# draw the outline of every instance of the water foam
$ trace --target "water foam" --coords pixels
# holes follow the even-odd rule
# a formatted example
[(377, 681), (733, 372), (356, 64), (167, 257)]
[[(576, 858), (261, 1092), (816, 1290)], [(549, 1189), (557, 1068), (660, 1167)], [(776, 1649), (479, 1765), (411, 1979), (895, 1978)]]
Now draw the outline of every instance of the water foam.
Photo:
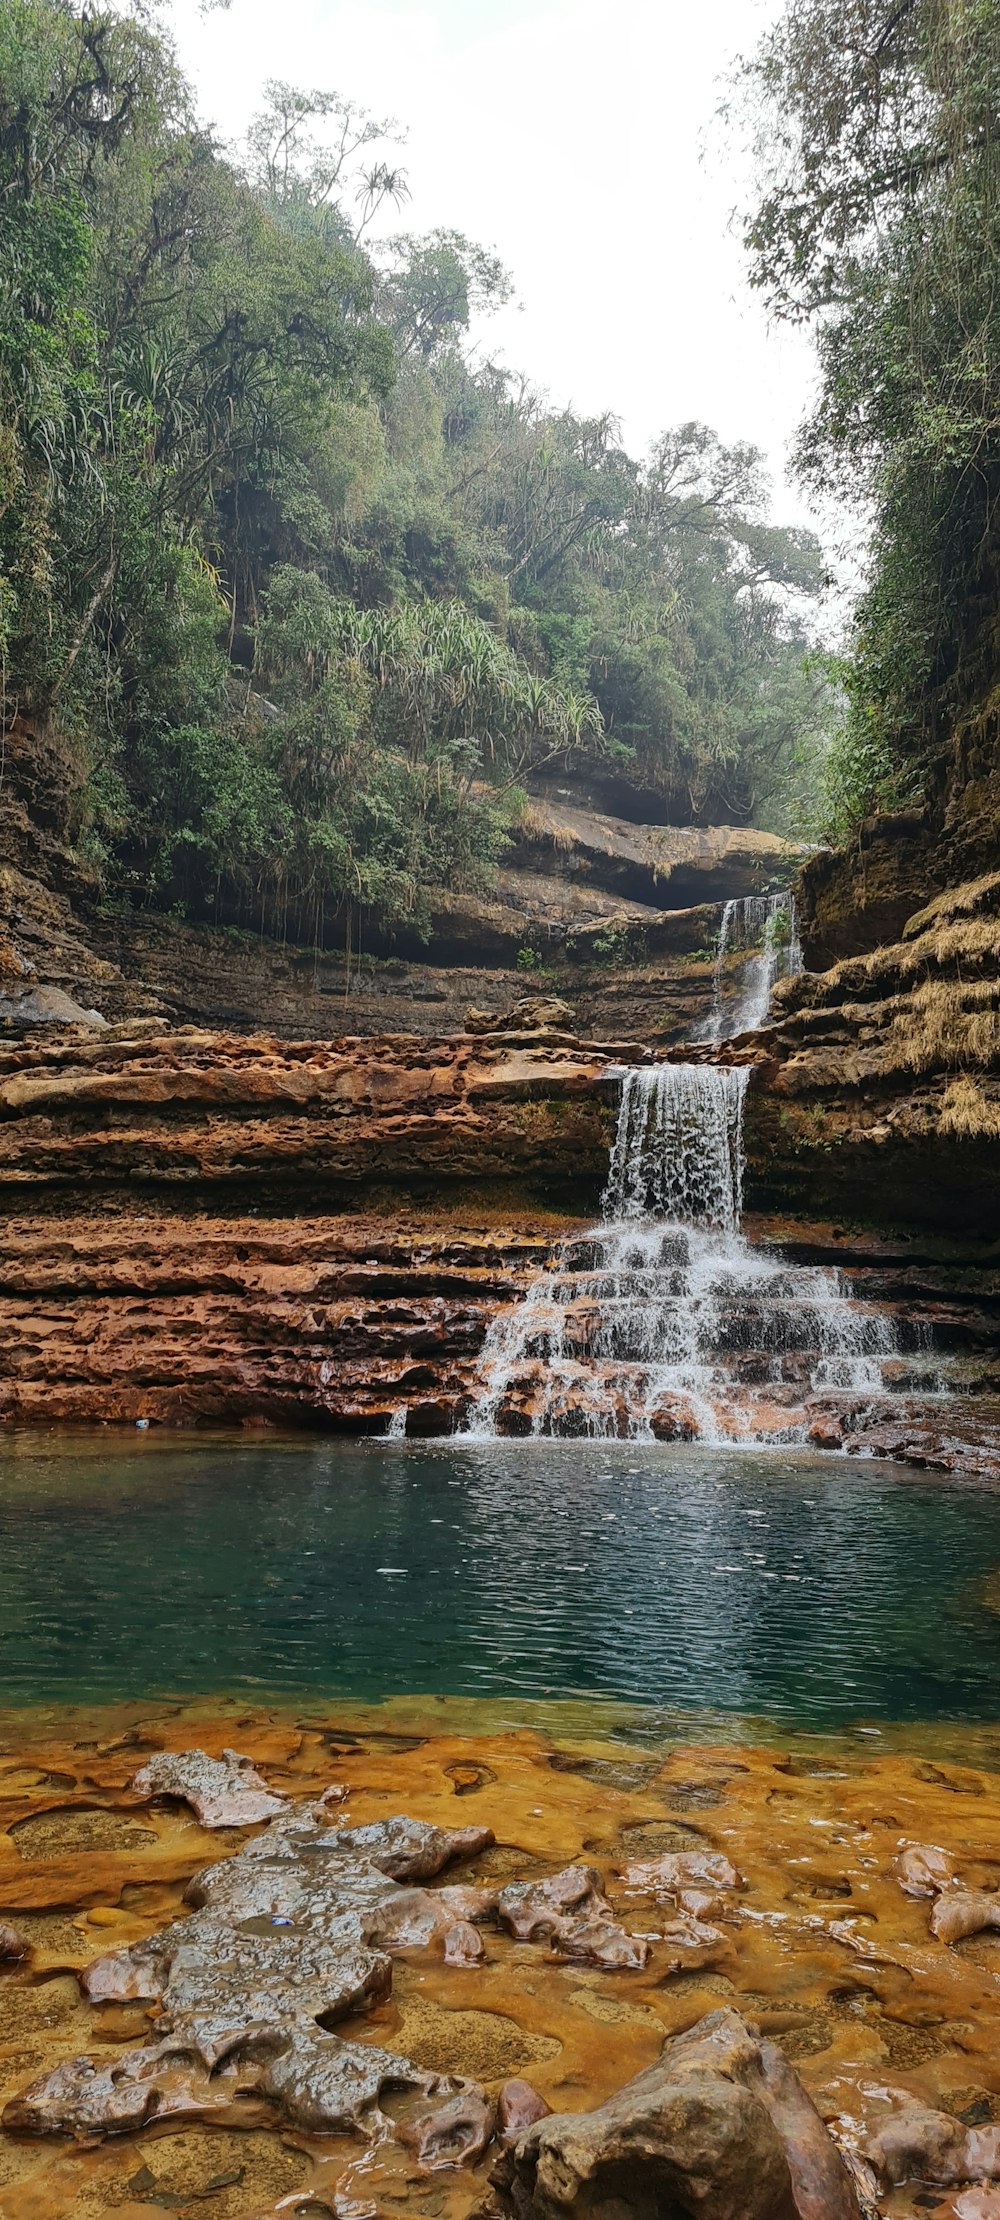
[(807, 1398), (828, 1392), (868, 1400), (890, 1391), (904, 1366), (893, 1315), (851, 1299), (836, 1269), (795, 1266), (749, 1243), (740, 1232), (746, 1069), (670, 1064), (621, 1073), (621, 1101), (600, 1225), (562, 1245), (551, 1268), (532, 1281), (519, 1305), (495, 1318), (483, 1349), (480, 1393), (464, 1431), (481, 1439), (508, 1432), (649, 1440), (682, 1431), (713, 1443), (794, 1442), (808, 1439)]

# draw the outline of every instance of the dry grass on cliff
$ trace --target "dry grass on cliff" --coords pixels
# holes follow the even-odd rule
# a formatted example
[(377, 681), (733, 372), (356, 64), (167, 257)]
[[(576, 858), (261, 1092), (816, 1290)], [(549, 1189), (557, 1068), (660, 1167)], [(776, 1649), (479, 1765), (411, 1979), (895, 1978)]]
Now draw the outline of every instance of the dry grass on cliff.
[(865, 956), (845, 959), (822, 977), (819, 1006), (844, 1005), (849, 1001), (872, 1001), (910, 992), (917, 979), (932, 987), (940, 983), (950, 990), (964, 991), (963, 973), (969, 971), (981, 976), (971, 984), (991, 983), (983, 974), (1000, 973), (1000, 918), (972, 916), (923, 932), (918, 939), (884, 946)]
[(910, 940), (959, 918), (982, 914), (991, 915), (1000, 910), (1000, 872), (992, 872), (947, 889), (908, 920), (903, 929), (903, 940)]
[(569, 852), (574, 847), (576, 836), (571, 827), (553, 824), (545, 814), (528, 801), (520, 813), (517, 830), (530, 839), (548, 840), (556, 851)]
[(938, 1127), (939, 1134), (952, 1138), (983, 1139), (1000, 1139), (1000, 1103), (987, 1097), (968, 1075), (964, 1075), (949, 1086), (944, 1097)]
[(889, 1028), (889, 1046), (896, 1056), (898, 1067), (915, 1073), (936, 1069), (959, 1069), (964, 1065), (990, 1066), (1000, 1058), (1000, 980), (961, 981), (938, 979), (926, 979), (908, 996), (900, 999)]

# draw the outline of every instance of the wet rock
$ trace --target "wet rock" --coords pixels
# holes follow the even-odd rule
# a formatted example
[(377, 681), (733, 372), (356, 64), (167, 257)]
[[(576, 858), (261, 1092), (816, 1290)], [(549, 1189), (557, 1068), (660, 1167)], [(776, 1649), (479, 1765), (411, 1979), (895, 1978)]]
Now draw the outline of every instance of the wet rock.
[(552, 2109), (530, 2083), (516, 2076), (505, 2083), (499, 2093), (497, 2104), (497, 2120), (500, 2137), (505, 2144), (512, 2143), (529, 2127), (550, 2115)]
[(162, 2046), (124, 2054), (103, 2066), (90, 2059), (70, 2059), (39, 2078), (6, 2105), (0, 2118), (0, 2125), (10, 2133), (35, 2135), (58, 2134), (82, 2138), (137, 2131), (155, 2111), (161, 2114), (171, 2109)]
[(930, 1929), (936, 1938), (949, 1945), (987, 1930), (1000, 1930), (1000, 1898), (980, 1891), (949, 1889), (938, 1896), (930, 1916)]
[(461, 2091), (438, 2110), (417, 2121), (412, 2130), (406, 2131), (406, 2139), (416, 2142), (418, 2164), (427, 2172), (472, 2162), (483, 2154), (494, 2133), (495, 2117), (494, 2109), (482, 2090), (472, 2088)]
[(697, 1920), (710, 1920), (724, 1915), (730, 1909), (725, 1898), (709, 1890), (696, 1888), (683, 1888), (676, 1891), (676, 1901), (679, 1910)]
[(579, 1914), (604, 1905), (602, 1877), (595, 1867), (579, 1864), (570, 1866), (541, 1881), (509, 1883), (499, 1894), (498, 1909), (501, 1922), (518, 1941), (548, 1940), (559, 1921), (572, 1911)]
[[(98, 1959), (81, 1975), (84, 1993), (93, 2002), (138, 2000), (160, 2004), (155, 2041), (116, 2060), (113, 2070), (81, 2056), (38, 2078), (8, 2106), (2, 2121), (20, 2132), (92, 2136), (133, 2130), (153, 2114), (207, 2120), (225, 2113), (239, 2085), (292, 2124), (326, 2132), (374, 2118), (384, 2084), (461, 2100), (471, 2121), (479, 2098), (473, 2083), (428, 2075), (405, 2058), (335, 2039), (329, 2029), (347, 2015), (365, 2010), (389, 1994), (392, 1968), (386, 1948), (438, 1943), (451, 1963), (473, 1964), (484, 1954), (481, 1936), (459, 1909), (485, 1914), (496, 1900), (491, 1890), (430, 1891), (396, 1881), (393, 1874), (434, 1876), (450, 1859), (493, 1845), (489, 1828), (442, 1829), (401, 1816), (351, 1830), (335, 1824), (324, 1799), (310, 1807), (282, 1804), (279, 1816), (237, 1855), (195, 1874), (185, 1894), (195, 1911), (125, 1950)], [(443, 2142), (462, 2140), (454, 2120), (442, 2132)]]
[(516, 2220), (563, 2220), (572, 2210), (593, 2220), (651, 2220), (654, 2215), (698, 2216), (698, 2220), (858, 2220), (859, 2205), (847, 2168), (793, 2070), (774, 2045), (754, 2038), (736, 2013), (721, 2010), (666, 2045), (660, 2060), (592, 2113), (553, 2116), (528, 2129), (492, 2169), (500, 2211)]
[(272, 1792), (249, 1758), (227, 1748), (218, 1761), (199, 1749), (179, 1753), (158, 1753), (136, 1773), (131, 1786), (140, 1797), (173, 1796), (190, 1804), (202, 1826), (211, 1829), (251, 1825), (272, 1817), (284, 1809), (287, 1799)]
[(495, 1844), (495, 1836), (489, 1827), (472, 1826), (461, 1829), (441, 1829), (426, 1823), (403, 1818), (392, 1818), (338, 1833), (339, 1847), (349, 1855), (361, 1854), (384, 1874), (398, 1880), (423, 1880), (433, 1878), (450, 1862), (459, 1857), (477, 1855)]
[(896, 2187), (911, 2180), (947, 2187), (962, 2183), (1000, 2178), (1000, 2127), (969, 2128), (951, 2114), (929, 2107), (906, 2090), (892, 2091), (898, 2108), (877, 2127), (864, 2146), (864, 2155), (870, 2159), (884, 2187)]
[[(698, 1850), (666, 1852), (657, 1858), (628, 1864), (622, 1870), (622, 1878), (626, 1887), (650, 1893), (674, 1893), (687, 1889), (690, 1883), (707, 1883), (714, 1889), (736, 1889), (739, 1885), (739, 1874), (724, 1854)], [(699, 1905), (692, 1904), (684, 1907), (697, 1912)]]
[(894, 1863), (894, 1871), (901, 1887), (906, 1894), (920, 1898), (933, 1898), (942, 1890), (954, 1885), (956, 1873), (955, 1861), (948, 1853), (937, 1847), (912, 1843), (902, 1845)]
[(719, 1945), (726, 1940), (719, 1930), (708, 1923), (683, 1912), (676, 1918), (667, 1922), (662, 1930), (667, 1941), (693, 1949), (702, 1949)]
[(444, 1958), (446, 1963), (454, 1965), (473, 1965), (485, 1960), (485, 1947), (475, 1927), (468, 1921), (458, 1921), (446, 1929), (443, 1939)]
[(646, 1938), (633, 1936), (610, 1915), (610, 1908), (607, 1916), (569, 1917), (558, 1921), (551, 1935), (551, 1946), (556, 1954), (572, 1962), (605, 1971), (641, 1971), (648, 1963), (650, 1951)]
[(447, 1885), (436, 1892), (440, 1901), (456, 1919), (474, 1922), (493, 1920), (497, 1916), (499, 1893), (497, 1889), (458, 1884)]
[(498, 1914), (501, 1922), (518, 1941), (548, 1941), (555, 1953), (572, 1961), (606, 1970), (641, 1970), (649, 1960), (649, 1945), (643, 1938), (633, 1937), (615, 1918), (604, 1893), (601, 1875), (594, 1868), (583, 1864), (571, 1866), (540, 1882), (510, 1883), (498, 1896)]
[(658, 1400), (650, 1416), (650, 1426), (655, 1439), (662, 1442), (696, 1439), (699, 1431), (698, 1419), (693, 1407), (687, 1399), (681, 1396), (672, 1395)]
[(289, 2123), (316, 2134), (357, 2130), (369, 2135), (391, 2131), (391, 2123), (380, 2107), (385, 2089), (449, 2095), (456, 2088), (453, 2078), (429, 2074), (398, 2055), (367, 2044), (349, 2043), (316, 2030), (300, 2032), (279, 2055), (268, 2064), (259, 2084), (261, 2094), (273, 2100)]

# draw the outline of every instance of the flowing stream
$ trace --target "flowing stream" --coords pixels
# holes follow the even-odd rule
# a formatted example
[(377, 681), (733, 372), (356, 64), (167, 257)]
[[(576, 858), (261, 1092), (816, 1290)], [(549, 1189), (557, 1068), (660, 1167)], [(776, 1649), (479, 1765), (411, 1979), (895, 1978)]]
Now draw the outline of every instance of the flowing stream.
[[(706, 1041), (719, 1042), (762, 1026), (767, 1021), (773, 989), (779, 978), (792, 976), (805, 968), (794, 897), (788, 889), (774, 893), (728, 901), (723, 908), (715, 959), (713, 1006), (702, 1036)], [(734, 965), (733, 958), (744, 959)]]
[(910, 1379), (892, 1314), (850, 1298), (836, 1269), (795, 1266), (749, 1243), (740, 1232), (746, 1068), (665, 1064), (625, 1071), (601, 1223), (585, 1235), (564, 1241), (551, 1269), (535, 1279), (516, 1308), (497, 1317), (484, 1344), (481, 1390), (465, 1429), (474, 1439), (514, 1433), (648, 1440), (695, 1436), (708, 1443), (806, 1442), (810, 1434), (809, 1398), (827, 1393), (867, 1401)]

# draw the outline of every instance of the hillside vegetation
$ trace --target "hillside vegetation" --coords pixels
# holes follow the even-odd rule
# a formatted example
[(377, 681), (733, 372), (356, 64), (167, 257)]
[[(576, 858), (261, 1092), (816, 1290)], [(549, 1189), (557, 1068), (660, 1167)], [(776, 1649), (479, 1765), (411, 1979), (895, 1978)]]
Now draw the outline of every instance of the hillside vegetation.
[(486, 885), (533, 774), (576, 759), (620, 766), (676, 820), (793, 823), (811, 794), (828, 716), (829, 681), (808, 656), (804, 612), (823, 581), (820, 551), (810, 535), (772, 525), (758, 456), (694, 423), (666, 433), (641, 461), (626, 453), (613, 420), (555, 412), (522, 381), (467, 348), (469, 325), (510, 293), (497, 258), (457, 232), (385, 238), (387, 214), (401, 223), (408, 190), (389, 128), (340, 97), (273, 84), (237, 155), (203, 129), (169, 46), (138, 12), (76, 11), (63, 0), (8, 0), (0, 16), (0, 668), (4, 710), (58, 735), (78, 791), (76, 839), (113, 899), (174, 906), (322, 936), (365, 911), (421, 922), (430, 885)]
[(947, 776), (967, 789), (966, 813), (986, 810), (971, 788), (995, 773), (1000, 565), (1000, 307), (996, 279), (1000, 247), (1000, 8), (991, 0), (792, 0), (744, 74), (760, 140), (761, 190), (747, 233), (756, 279), (776, 313), (814, 325), (821, 370), (818, 403), (800, 438), (799, 460), (806, 481), (839, 499), (860, 504), (869, 533), (867, 571), (850, 654), (843, 668), (852, 709), (834, 764), (835, 818), (847, 833), (868, 810), (931, 800)]

